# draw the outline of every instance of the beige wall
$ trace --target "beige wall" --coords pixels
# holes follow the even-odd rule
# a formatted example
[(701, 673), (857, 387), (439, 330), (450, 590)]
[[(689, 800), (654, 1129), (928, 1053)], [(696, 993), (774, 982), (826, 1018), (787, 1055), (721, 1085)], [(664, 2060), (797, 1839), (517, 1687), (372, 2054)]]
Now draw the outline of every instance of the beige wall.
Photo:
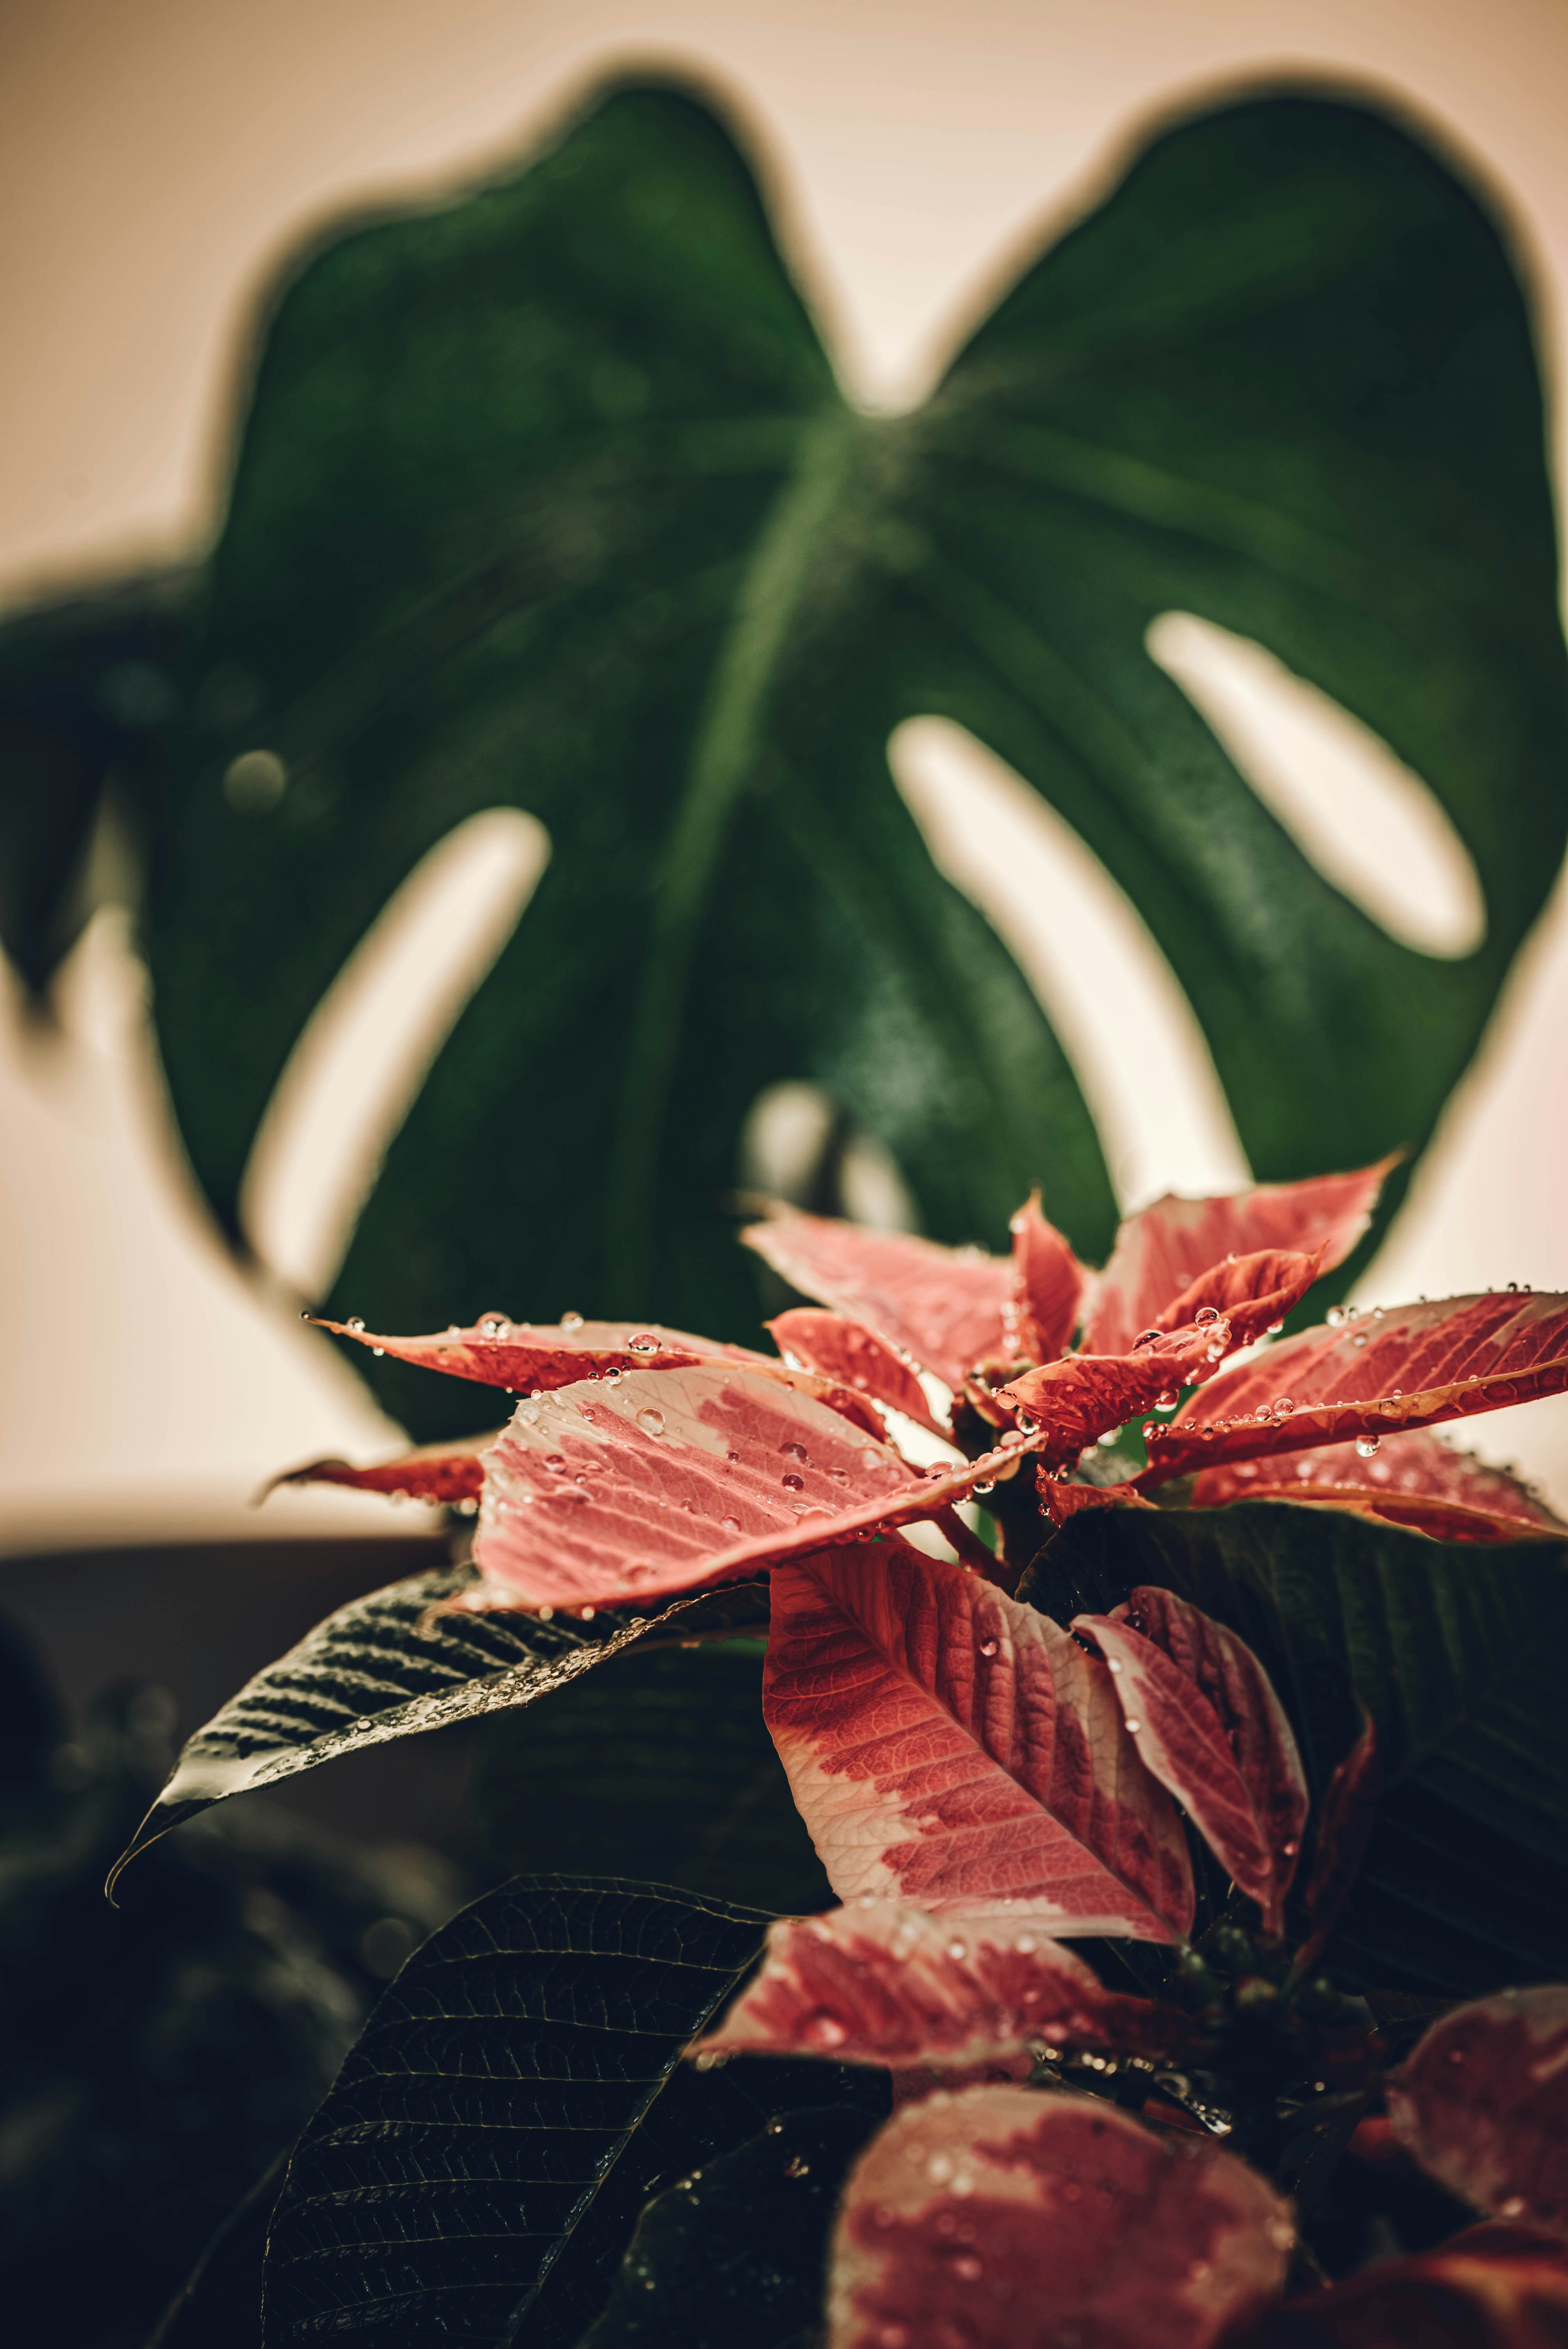
[[(1283, 67), (1375, 83), (1444, 133), (1511, 203), (1538, 279), (1550, 369), (1562, 380), (1563, 284), (1568, 275), (1567, 12), (1561, 0), (1342, 0), (1081, 5), (803, 0), (676, 16), (603, 4), (500, 7), (457, 0), (7, 0), (0, 17), (0, 598), (96, 565), (199, 544), (212, 526), (223, 398), (253, 294), (303, 226), (340, 203), (469, 171), (507, 150), (594, 69), (630, 58), (683, 60), (727, 87), (763, 135), (851, 385), (877, 400), (912, 397), (1006, 251), (1039, 216), (1080, 199), (1151, 106)], [(107, 922), (71, 972), (65, 1039), (46, 1052), (0, 1010), (0, 1543), (231, 1520), (249, 1483), (282, 1458), (390, 1441), (353, 1384), (280, 1305), (244, 1292), (202, 1230), (166, 1133), (139, 1016), (135, 962)], [(1568, 1236), (1558, 1198), (1568, 1054), (1568, 924), (1560, 901), (1527, 957), (1482, 1068), (1466, 1092), (1367, 1293), (1389, 1297), (1517, 1278), (1568, 1288)], [(1234, 1148), (1174, 1006), (1169, 1101), (1138, 1109), (1139, 1071), (1106, 1062), (1106, 1082), (1144, 1114), (1131, 1187), (1226, 1174)], [(1049, 947), (1006, 887), (1021, 857), (1072, 854), (1016, 815), (984, 775), (954, 773), (943, 788), (973, 837), (969, 882), (1049, 978)], [(1568, 1504), (1568, 1403), (1482, 1430), (1497, 1457), (1514, 1452)], [(1108, 899), (1089, 947), (1127, 977), (1142, 947)], [(277, 1524), (322, 1523), (326, 1506), (284, 1497)], [(1115, 1026), (1083, 1049), (1115, 1056)]]

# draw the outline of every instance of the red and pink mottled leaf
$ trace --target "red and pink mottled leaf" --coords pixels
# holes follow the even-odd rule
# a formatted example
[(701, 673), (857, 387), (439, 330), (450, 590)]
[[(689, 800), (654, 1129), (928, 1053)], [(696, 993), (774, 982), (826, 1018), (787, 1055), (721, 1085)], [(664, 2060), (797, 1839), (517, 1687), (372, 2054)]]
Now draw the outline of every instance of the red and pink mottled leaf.
[(1243, 1499), (1292, 1500), (1331, 1505), (1405, 1526), (1445, 1541), (1492, 1542), (1533, 1537), (1568, 1537), (1568, 1527), (1513, 1475), (1459, 1452), (1430, 1432), (1417, 1429), (1381, 1439), (1375, 1456), (1365, 1459), (1350, 1443), (1206, 1469), (1195, 1481), (1190, 1506), (1195, 1508), (1215, 1507)]
[(1013, 1247), (1012, 1292), (1005, 1310), (1004, 1352), (1037, 1363), (1054, 1359), (1068, 1345), (1075, 1331), (1086, 1287), (1091, 1276), (1077, 1258), (1066, 1238), (1044, 1217), (1037, 1190), (1011, 1219)]
[(532, 1325), (494, 1312), (480, 1316), (474, 1325), (421, 1336), (396, 1337), (367, 1330), (360, 1324), (319, 1319), (315, 1326), (349, 1338), (380, 1354), (450, 1375), (521, 1393), (555, 1389), (610, 1371), (676, 1368), (709, 1361), (757, 1364), (769, 1359), (746, 1350), (652, 1324), (590, 1322), (570, 1314), (558, 1324)]
[(1159, 1324), (1161, 1315), (1185, 1289), (1229, 1256), (1246, 1257), (1269, 1249), (1321, 1255), (1321, 1270), (1330, 1270), (1346, 1257), (1367, 1228), (1382, 1184), (1398, 1159), (1390, 1158), (1367, 1169), (1287, 1185), (1262, 1185), (1228, 1196), (1191, 1199), (1170, 1195), (1122, 1223), (1112, 1257), (1096, 1286), (1086, 1333), (1085, 1347), (1099, 1354), (1125, 1353), (1140, 1330)]
[(995, 1358), (1005, 1345), (1005, 1316), (1013, 1294), (1013, 1266), (976, 1249), (954, 1249), (908, 1235), (875, 1231), (851, 1223), (781, 1209), (768, 1221), (748, 1226), (740, 1237), (795, 1288), (862, 1324), (890, 1346), (955, 1389), (975, 1362)]
[(1355, 1438), (1374, 1439), (1568, 1390), (1568, 1297), (1504, 1291), (1394, 1308), (1301, 1333), (1222, 1373), (1151, 1440), (1148, 1483), (1237, 1460), (1259, 1458)]
[(1147, 1772), (1124, 1725), (1108, 1669), (1046, 1616), (1011, 1600), (975, 1574), (897, 1546), (830, 1549), (774, 1570), (763, 1708), (801, 1813), (839, 1899), (891, 1896), (944, 1911), (1027, 1900), (1055, 1917), (1057, 1933), (1116, 1931), (1161, 1941), (1187, 1931), (1194, 1899), (1186, 1845), (1171, 1799)]
[(1018, 1414), (1019, 1427), (1044, 1431), (1038, 1451), (1044, 1469), (1071, 1464), (1098, 1436), (1158, 1402), (1173, 1402), (1180, 1388), (1209, 1375), (1230, 1346), (1229, 1324), (1218, 1317), (1206, 1325), (1155, 1336), (1133, 1352), (1115, 1357), (1078, 1353), (1031, 1370), (996, 1391), (997, 1399)]
[(338, 1458), (319, 1459), (273, 1477), (258, 1498), (283, 1485), (325, 1483), (435, 1503), (454, 1504), (478, 1500), (483, 1483), (482, 1455), (497, 1440), (498, 1432), (423, 1446), (383, 1463), (357, 1468)]
[(1132, 1484), (1122, 1482), (1104, 1486), (1075, 1482), (1059, 1482), (1042, 1471), (1038, 1480), (1039, 1503), (1053, 1525), (1059, 1526), (1084, 1511), (1121, 1506), (1149, 1509), (1154, 1506)]
[(1192, 2045), (1198, 2026), (1179, 2010), (1106, 1990), (1088, 1966), (1052, 1935), (1051, 1920), (1025, 1904), (996, 1910), (952, 1912), (938, 1918), (904, 1902), (870, 1899), (810, 1919), (781, 1918), (769, 1927), (764, 1964), (714, 2031), (696, 2044), (695, 2054), (822, 2054), (844, 2062), (905, 2067), (964, 2067), (996, 2062), (1042, 2041), (1072, 2047), (1109, 2048), (1167, 2061)]
[(1431, 2250), (1400, 2260), (1382, 2261), (1328, 2288), (1271, 2308), (1230, 2338), (1226, 2349), (1561, 2349), (1568, 2337), (1568, 2253), (1551, 2237), (1504, 2225), (1484, 2223), (1460, 2232)]
[(936, 1419), (918, 1378), (904, 1360), (859, 1322), (824, 1309), (804, 1308), (789, 1310), (766, 1324), (780, 1350), (826, 1380), (838, 1382), (897, 1411), (941, 1436), (950, 1433)]
[(1363, 1707), (1363, 1728), (1354, 1745), (1334, 1770), (1322, 1803), (1315, 1837), (1313, 1864), (1304, 1899), (1311, 1932), (1295, 1961), (1295, 1971), (1304, 1973), (1314, 1964), (1324, 1949), (1358, 1874), (1370, 1838), (1382, 1782), (1381, 1764), (1375, 1723)]
[(1264, 1668), (1243, 1640), (1187, 1601), (1155, 1587), (1139, 1587), (1109, 1617), (1080, 1615), (1071, 1628), (1099, 1647), (1112, 1674), (1127, 1725), (1149, 1770), (1179, 1799), (1239, 1888), (1263, 1909), (1265, 1930), (1283, 1931), (1284, 1898), (1295, 1872), (1310, 1799), (1295, 1737)]
[(1494, 2217), (1568, 2239), (1568, 1986), (1553, 1984), (1506, 1992), (1457, 2009), (1430, 2028), (1387, 2087), (1387, 2109), (1396, 2134), (1429, 2173), (1460, 2199)]
[(473, 1605), (574, 1608), (644, 1601), (713, 1581), (872, 1527), (934, 1515), (997, 1469), (999, 1454), (927, 1475), (808, 1392), (750, 1367), (708, 1364), (585, 1381), (523, 1401), (489, 1454), (475, 1555), (485, 1578)]
[(1230, 1350), (1237, 1350), (1276, 1329), (1317, 1278), (1321, 1269), (1321, 1252), (1270, 1250), (1227, 1258), (1198, 1278), (1168, 1306), (1153, 1325), (1165, 1331), (1189, 1324), (1206, 1308), (1218, 1311), (1231, 1325)]
[(1243, 2161), (1202, 2140), (1163, 2138), (1100, 2099), (986, 2085), (904, 2107), (873, 2138), (849, 2178), (830, 2258), (828, 2349), (1204, 2349), (1279, 2292), (1295, 2237), (1288, 2206)]

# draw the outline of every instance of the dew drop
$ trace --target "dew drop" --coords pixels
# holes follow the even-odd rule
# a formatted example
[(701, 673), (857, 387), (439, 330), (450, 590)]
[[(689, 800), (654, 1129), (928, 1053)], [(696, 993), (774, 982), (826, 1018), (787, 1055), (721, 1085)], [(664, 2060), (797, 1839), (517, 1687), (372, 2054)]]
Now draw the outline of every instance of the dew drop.
[(1155, 1404), (1158, 1409), (1166, 1411), (1174, 1410), (1179, 1400), (1177, 1391), (1168, 1389), (1161, 1392), (1155, 1398)]
[(780, 1481), (784, 1489), (794, 1492), (803, 1490), (804, 1479), (797, 1474), (791, 1472), (786, 1474)]
[(655, 1408), (649, 1407), (637, 1413), (637, 1425), (649, 1436), (658, 1436), (664, 1433), (665, 1424), (664, 1413)]
[(807, 1451), (803, 1444), (794, 1441), (788, 1441), (779, 1445), (780, 1454), (805, 1464), (809, 1457)]
[(1295, 1407), (1294, 1400), (1288, 1396), (1283, 1396), (1275, 1399), (1272, 1407), (1274, 1417), (1278, 1419), (1290, 1415)]
[(1220, 1319), (1218, 1309), (1209, 1306), (1202, 1306), (1195, 1309), (1193, 1316), (1194, 1325), (1206, 1327), (1217, 1322)]
[(1141, 1730), (1142, 1724), (1140, 1720), (1131, 1717), (1128, 1717), (1125, 1725), (1130, 1733), (1136, 1734)]
[(739, 1535), (742, 1529), (740, 1521), (734, 1516), (727, 1516), (720, 1520), (721, 1529), (732, 1535)]
[(1108, 1666), (1109, 1671), (1114, 1674), (1120, 1674), (1123, 1670), (1123, 1665), (1120, 1660), (1115, 1658), (1109, 1660)]
[(1288, 1858), (1293, 1858), (1297, 1855), (1299, 1848), (1299, 1843), (1293, 1839), (1284, 1842), (1282, 1847), (1283, 1855)]
[(998, 1641), (994, 1639), (989, 1639), (980, 1643), (978, 1652), (986, 1659), (994, 1658), (998, 1652)]
[(594, 1619), (596, 1609), (593, 1605), (586, 1605), (579, 1609), (579, 1619), (586, 1622)]
[(563, 1331), (573, 1332), (581, 1330), (584, 1326), (583, 1316), (574, 1311), (567, 1311), (561, 1316), (560, 1326)]
[(656, 1334), (646, 1330), (631, 1333), (627, 1340), (628, 1350), (641, 1355), (650, 1355), (659, 1350), (661, 1340)]
[(1355, 1449), (1357, 1456), (1363, 1459), (1369, 1459), (1375, 1456), (1379, 1448), (1380, 1439), (1375, 1436), (1360, 1436), (1356, 1441)]
[(1022, 1933), (1016, 1937), (1015, 1944), (1016, 1951), (1020, 1954), (1028, 1955), (1034, 1953), (1037, 1946), (1036, 1939), (1031, 1933)]
[(926, 2164), (926, 2175), (933, 2183), (940, 2185), (947, 2182), (953, 2176), (954, 2165), (950, 2157), (938, 2151), (931, 2156)]
[[(1514, 2219), (1522, 2215), (1526, 2208), (1525, 2198), (1515, 2193), (1498, 2204), (1499, 2215), (1505, 2219)], [(1517, 1285), (1510, 1283), (1511, 1289)]]
[[(1134, 1350), (1157, 1341), (1161, 1333), (1157, 1329), (1149, 1329), (1140, 1333), (1132, 1341)], [(1194, 1318), (1202, 1319), (1207, 1313), (1207, 1318), (1212, 1319), (1218, 1317), (1212, 1309), (1201, 1309), (1199, 1315)]]
[(346, 1329), (348, 1332), (355, 1334), (360, 1334), (364, 1332), (366, 1325), (362, 1317), (351, 1317), (345, 1325)]
[(994, 1480), (981, 1480), (975, 1482), (970, 1489), (975, 1495), (983, 1495), (990, 1494), (995, 1489)]
[(374, 1725), (372, 1719), (368, 1717), (362, 1717), (355, 1723), (355, 1728), (357, 1733), (368, 1733)]

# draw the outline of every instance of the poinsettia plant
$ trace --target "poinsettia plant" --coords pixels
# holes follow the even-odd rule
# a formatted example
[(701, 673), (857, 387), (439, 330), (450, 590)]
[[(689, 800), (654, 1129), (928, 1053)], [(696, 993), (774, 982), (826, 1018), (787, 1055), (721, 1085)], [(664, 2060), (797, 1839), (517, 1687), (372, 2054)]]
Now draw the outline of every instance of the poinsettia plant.
[[(762, 1707), (795, 1802), (839, 1905), (767, 1920), (602, 1879), (518, 1879), (469, 1911), (409, 1962), (296, 2152), (271, 2216), (267, 2340), (472, 2316), (465, 2338), (614, 2342), (732, 2337), (713, 2315), (742, 2305), (841, 2349), (1548, 2339), (1568, 2325), (1568, 1989), (1552, 1985), (1564, 1905), (1560, 1658), (1565, 1527), (1512, 1475), (1467, 1458), (1425, 1432), (1568, 1385), (1568, 1299), (1514, 1289), (1367, 1312), (1336, 1309), (1322, 1326), (1282, 1333), (1315, 1280), (1344, 1260), (1368, 1224), (1386, 1166), (1233, 1196), (1160, 1202), (1124, 1225), (1101, 1271), (1088, 1271), (1032, 1199), (1017, 1213), (1009, 1259), (780, 1210), (745, 1235), (799, 1292), (816, 1299), (775, 1318), (772, 1355), (662, 1328), (490, 1316), (437, 1336), (342, 1333), (405, 1361), (510, 1392), (506, 1424), (369, 1468), (322, 1461), (293, 1473), (452, 1502), (474, 1517), (472, 1557), (335, 1619), (263, 1676), (191, 1745), (149, 1828), (357, 1744), (527, 1702), (638, 1641), (687, 1646), (766, 1630)], [(479, 2095), (516, 2097), (485, 2125), (532, 2144), (522, 2220), (466, 2209), (459, 2250), (430, 2196), (476, 2185), (449, 2101), (419, 2105), (409, 2080), (455, 2072)], [(631, 2147), (736, 2057), (794, 2102), (758, 2134), (709, 2115), (674, 2186)], [(489, 2018), (482, 2090), (451, 2051), (459, 2019)], [(492, 2274), (496, 2240), (548, 2240), (529, 2279)], [(608, 2127), (591, 2176), (567, 2159), (573, 2130)], [(563, 2081), (592, 2076), (589, 2116), (541, 2058), (546, 2021)], [(408, 2248), (411, 2215), (443, 2246), (436, 2275)], [(643, 2085), (609, 2127), (606, 2080)], [(577, 2181), (547, 2221), (537, 2180)], [(1533, 1642), (1465, 1679), (1465, 1656)]]

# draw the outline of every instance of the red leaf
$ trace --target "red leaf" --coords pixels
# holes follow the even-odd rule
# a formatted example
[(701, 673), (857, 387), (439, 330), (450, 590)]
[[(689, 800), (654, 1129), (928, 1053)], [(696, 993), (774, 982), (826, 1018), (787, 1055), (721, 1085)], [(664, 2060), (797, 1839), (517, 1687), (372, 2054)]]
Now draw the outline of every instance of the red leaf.
[(763, 1711), (830, 1882), (841, 1899), (892, 1895), (943, 1910), (1026, 1899), (1056, 1913), (1058, 1932), (1119, 1932), (1161, 1941), (1188, 1930), (1194, 1898), (1186, 1847), (1173, 1806), (1140, 1762), (1117, 1706), (1110, 1674), (1057, 1624), (965, 1570), (898, 1546), (824, 1551), (774, 1571)]
[(1068, 1241), (1042, 1215), (1037, 1190), (1011, 1219), (1013, 1247), (1012, 1294), (1003, 1313), (1006, 1326), (1003, 1349), (1035, 1363), (1048, 1361), (1059, 1354), (1071, 1341), (1089, 1274), (1075, 1257)]
[(1081, 1615), (1071, 1628), (1094, 1641), (1108, 1661), (1128, 1727), (1148, 1768), (1181, 1803), (1242, 1891), (1259, 1904), (1266, 1931), (1282, 1931), (1284, 1901), (1295, 1870), (1310, 1800), (1294, 1734), (1265, 1672), (1246, 1642), (1193, 1606), (1162, 1589), (1140, 1586), (1109, 1617)]
[(450, 1375), (521, 1392), (555, 1389), (611, 1370), (666, 1369), (710, 1360), (755, 1364), (768, 1360), (747, 1350), (652, 1324), (590, 1322), (570, 1315), (558, 1324), (532, 1325), (493, 1312), (480, 1316), (475, 1324), (423, 1336), (396, 1337), (367, 1330), (361, 1325), (317, 1319), (315, 1325), (393, 1358)]
[(1493, 1542), (1542, 1535), (1563, 1538), (1568, 1528), (1514, 1476), (1455, 1450), (1434, 1433), (1417, 1430), (1383, 1438), (1374, 1461), (1364, 1460), (1351, 1443), (1207, 1469), (1195, 1482), (1190, 1504), (1194, 1508), (1213, 1507), (1244, 1498), (1326, 1503), (1418, 1530), (1445, 1541)]
[(950, 1433), (937, 1421), (916, 1375), (904, 1360), (858, 1322), (839, 1314), (814, 1307), (789, 1310), (766, 1324), (783, 1355), (789, 1355), (823, 1378), (835, 1381), (901, 1413), (944, 1437)]
[(1054, 1525), (1058, 1526), (1083, 1511), (1117, 1506), (1149, 1508), (1154, 1506), (1133, 1485), (1123, 1482), (1105, 1486), (1072, 1482), (1062, 1483), (1042, 1471), (1037, 1481), (1041, 1506)]
[(1005, 1345), (1005, 1316), (1013, 1293), (1013, 1267), (977, 1250), (954, 1249), (907, 1235), (874, 1231), (851, 1223), (780, 1209), (769, 1221), (748, 1227), (740, 1237), (793, 1287), (862, 1324), (894, 1350), (935, 1374), (954, 1391), (975, 1362), (995, 1358)]
[(765, 1963), (717, 2026), (693, 2052), (830, 2055), (837, 2061), (902, 2066), (965, 2066), (995, 2062), (1040, 2042), (1169, 2058), (1193, 2044), (1197, 2026), (1180, 2011), (1105, 1990), (1090, 1968), (1053, 1936), (1053, 1920), (1024, 1903), (995, 1911), (952, 1911), (940, 1918), (902, 1901), (871, 1899), (811, 1919), (781, 1918), (769, 1927)]
[(1158, 2136), (1100, 2099), (990, 2085), (904, 2107), (871, 2142), (848, 2180), (830, 2260), (828, 2349), (1203, 2349), (1278, 2292), (1295, 2236), (1288, 2208), (1244, 2162), (1208, 2143)]
[(1387, 2109), (1395, 2132), (1426, 2169), (1450, 2191), (1484, 2212), (1561, 2237), (1568, 2237), (1568, 1985), (1547, 1985), (1511, 1991), (1459, 2008), (1431, 2027), (1387, 2087)]
[(1382, 1776), (1375, 1723), (1363, 1708), (1364, 1726), (1353, 1747), (1333, 1772), (1320, 1809), (1312, 1870), (1304, 1898), (1311, 1932), (1295, 1961), (1295, 1972), (1305, 1973), (1324, 1948), (1358, 1874), (1372, 1831)]
[(1263, 1185), (1229, 1196), (1189, 1200), (1171, 1194), (1122, 1224), (1113, 1254), (1096, 1288), (1084, 1343), (1096, 1353), (1124, 1353), (1140, 1330), (1159, 1324), (1161, 1315), (1189, 1286), (1232, 1254), (1243, 1257), (1266, 1249), (1321, 1254), (1323, 1271), (1340, 1264), (1367, 1228), (1384, 1179), (1397, 1162), (1393, 1156), (1362, 1171), (1288, 1185)]
[(443, 1504), (478, 1499), (484, 1480), (481, 1454), (498, 1440), (495, 1432), (420, 1447), (384, 1463), (358, 1469), (337, 1458), (322, 1458), (273, 1478), (258, 1498), (283, 1485), (323, 1482)]
[(1568, 2255), (1551, 2239), (1511, 2227), (1482, 2224), (1461, 2232), (1436, 2248), (1410, 2258), (1379, 2263), (1337, 2284), (1269, 2310), (1230, 2339), (1226, 2349), (1562, 2349), (1568, 2337)]
[(1262, 1457), (1360, 1436), (1372, 1438), (1531, 1400), (1568, 1389), (1568, 1297), (1491, 1292), (1483, 1295), (1398, 1307), (1334, 1327), (1308, 1330), (1222, 1373), (1151, 1441), (1147, 1483), (1237, 1459)]
[(708, 1582), (881, 1525), (932, 1515), (997, 1470), (998, 1454), (930, 1477), (910, 1467), (890, 1444), (869, 1436), (808, 1392), (753, 1368), (705, 1365), (588, 1381), (523, 1402), (489, 1454), (475, 1556), (488, 1581), (474, 1596), (474, 1605), (570, 1608), (641, 1601)]
[(1036, 1425), (1046, 1433), (1038, 1453), (1046, 1469), (1071, 1464), (1098, 1436), (1168, 1397), (1172, 1402), (1179, 1389), (1209, 1374), (1229, 1347), (1229, 1325), (1221, 1318), (1205, 1326), (1160, 1335), (1130, 1354), (1116, 1356), (1076, 1354), (1030, 1370), (996, 1392), (998, 1400), (1017, 1413), (1019, 1428), (1032, 1433)]
[(1267, 1250), (1243, 1257), (1231, 1257), (1200, 1276), (1168, 1306), (1152, 1325), (1168, 1331), (1192, 1322), (1204, 1308), (1215, 1309), (1230, 1322), (1232, 1350), (1250, 1345), (1278, 1325), (1320, 1276), (1321, 1252)]

